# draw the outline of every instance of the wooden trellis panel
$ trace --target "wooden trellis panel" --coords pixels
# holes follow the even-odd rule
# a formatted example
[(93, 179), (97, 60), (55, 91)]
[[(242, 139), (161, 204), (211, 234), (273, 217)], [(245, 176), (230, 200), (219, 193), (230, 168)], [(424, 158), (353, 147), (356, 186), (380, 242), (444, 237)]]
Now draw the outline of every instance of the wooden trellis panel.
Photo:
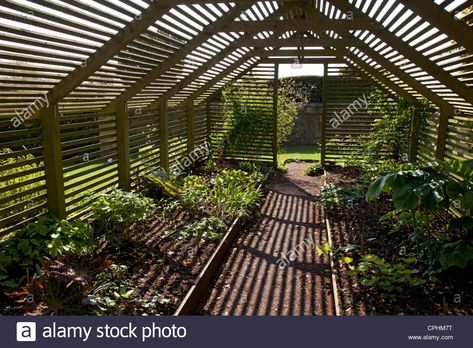
[[(367, 134), (371, 131), (376, 114), (370, 111), (371, 107), (367, 108), (362, 100), (369, 99), (370, 95), (374, 90), (375, 86), (363, 79), (362, 75), (353, 69), (343, 65), (337, 65), (329, 64), (327, 73), (326, 128), (326, 162), (335, 162), (341, 159), (359, 155), (361, 148), (357, 141), (359, 137)], [(343, 120), (343, 115), (348, 115), (344, 113), (347, 112), (351, 115), (347, 120)], [(359, 105), (352, 104), (359, 99)], [(339, 117), (342, 121), (338, 121)]]
[(26, 127), (22, 124), (15, 127), (10, 118), (0, 117), (0, 130), (1, 134), (0, 141), (0, 236), (15, 231), (18, 226), (34, 219), (38, 216), (46, 212), (47, 204), (44, 164), (42, 153), (42, 136), (39, 121)]
[[(237, 90), (240, 103), (236, 109), (230, 105), (217, 106), (213, 104), (211, 117), (213, 145), (218, 147), (218, 143), (224, 142), (223, 154), (225, 159), (236, 160), (246, 160), (264, 162), (273, 162), (273, 90), (272, 86), (275, 70), (274, 64), (259, 64), (235, 83), (233, 87)], [(236, 125), (236, 120), (242, 118), (247, 119), (245, 128), (240, 130)], [(239, 113), (240, 117), (235, 117), (233, 113)]]
[(439, 111), (434, 111), (427, 120), (428, 123), (425, 131), (419, 134), (418, 159), (418, 160), (423, 161), (430, 161), (435, 158), (436, 142), (438, 127), (439, 115)]
[(137, 109), (129, 111), (129, 141), (130, 155), (131, 177), (133, 183), (139, 176), (158, 171), (160, 168), (160, 143), (159, 120), (158, 110), (146, 110)]
[(467, 110), (455, 109), (454, 115), (449, 120), (447, 138), (447, 143), (445, 156), (449, 159), (466, 159), (473, 160), (473, 111)]
[(187, 148), (187, 121), (186, 110), (182, 108), (169, 108), (168, 114), (169, 122), (169, 155), (170, 165), (171, 165), (183, 157), (188, 153)]
[(118, 181), (117, 158), (117, 139), (115, 113), (99, 114), (95, 112), (89, 113), (80, 113), (64, 114), (59, 117), (60, 125), (66, 205), (67, 216), (83, 215), (87, 212), (82, 209), (89, 204), (88, 199), (94, 194), (110, 190), (117, 186)]
[(195, 147), (202, 146), (207, 140), (207, 115), (206, 111), (207, 111), (206, 105), (195, 107), (194, 112), (194, 143)]

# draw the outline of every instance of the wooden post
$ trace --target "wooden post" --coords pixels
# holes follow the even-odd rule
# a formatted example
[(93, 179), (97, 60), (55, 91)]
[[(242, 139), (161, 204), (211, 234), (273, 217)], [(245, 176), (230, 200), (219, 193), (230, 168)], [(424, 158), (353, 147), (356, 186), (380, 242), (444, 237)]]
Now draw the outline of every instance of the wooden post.
[(436, 146), (436, 151), (435, 156), (437, 160), (443, 160), (445, 155), (447, 135), (448, 131), (448, 124), (450, 116), (454, 111), (453, 107), (448, 104), (440, 106), (440, 113), (438, 123), (437, 137)]
[(325, 165), (326, 159), (326, 137), (327, 105), (327, 101), (328, 79), (327, 77), (328, 65), (324, 63), (323, 89), (322, 94), (323, 108), (322, 106), (321, 129), (321, 165)]
[(195, 140), (195, 128), (194, 111), (194, 107), (192, 102), (187, 105), (186, 109), (187, 123), (187, 149), (188, 153), (190, 153), (194, 150)]
[(129, 191), (131, 188), (131, 178), (130, 157), (129, 134), (129, 121), (127, 107), (126, 103), (122, 102), (117, 106), (116, 115), (117, 144), (118, 160), (118, 168), (119, 186), (121, 189)]
[(159, 117), (160, 139), (160, 154), (161, 166), (165, 171), (169, 171), (169, 135), (168, 112), (168, 108), (167, 101), (162, 101), (159, 105)]
[(206, 104), (206, 118), (207, 136), (207, 141), (210, 145), (211, 141), (212, 130), (211, 127), (211, 103), (209, 100)]
[(40, 112), (41, 122), (42, 128), (44, 164), (45, 170), (48, 208), (49, 212), (62, 219), (67, 218), (65, 196), (65, 191), (63, 171), (60, 133), (57, 104), (52, 104)]
[(273, 87), (273, 163), (276, 168), (278, 165), (278, 104), (279, 70), (279, 64), (275, 64), (274, 76)]
[(416, 126), (416, 118), (415, 114), (417, 111), (416, 112), (416, 107), (417, 106), (413, 105), (413, 112), (412, 119), (410, 136), (409, 157), (409, 162), (412, 163), (416, 163), (417, 161), (418, 145), (418, 136), (419, 136), (417, 127)]

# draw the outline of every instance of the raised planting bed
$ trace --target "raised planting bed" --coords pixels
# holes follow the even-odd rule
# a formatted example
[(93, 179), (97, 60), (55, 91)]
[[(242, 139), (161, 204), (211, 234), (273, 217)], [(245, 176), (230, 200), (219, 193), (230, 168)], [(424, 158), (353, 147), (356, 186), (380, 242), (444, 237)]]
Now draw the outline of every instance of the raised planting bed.
[[(395, 222), (392, 218), (380, 223), (381, 217), (394, 209), (390, 195), (384, 194), (379, 199), (367, 202), (364, 197), (344, 204), (337, 209), (327, 209), (327, 218), (332, 241), (329, 249), (334, 258), (334, 269), (341, 315), (473, 315), (473, 295), (471, 291), (473, 284), (473, 275), (471, 263), (465, 268), (452, 267), (443, 272), (432, 274), (426, 264), (421, 262), (424, 250), (419, 248), (418, 254), (413, 253), (408, 242), (413, 232), (404, 226), (392, 233)], [(360, 182), (362, 171), (356, 168), (328, 167), (325, 175), (328, 184), (353, 186)], [(433, 215), (433, 230), (443, 231), (450, 217), (440, 212)], [(362, 189), (366, 191), (366, 184)]]
[(262, 174), (253, 167), (250, 173), (235, 169), (231, 164), (199, 171), (199, 175), (190, 175), (184, 178), (173, 180), (159, 176), (152, 191), (148, 187), (138, 186), (142, 193), (154, 193), (156, 199), (152, 213), (143, 215), (140, 221), (125, 220), (116, 221), (110, 211), (116, 209), (123, 218), (123, 202), (135, 202), (135, 213), (140, 214), (145, 211), (150, 200), (134, 194), (116, 192), (94, 201), (95, 208), (101, 211), (91, 223), (94, 228), (97, 242), (92, 252), (82, 255), (62, 256), (52, 261), (44, 262), (42, 271), (36, 273), (24, 289), (9, 292), (3, 306), (3, 314), (49, 315), (54, 314), (64, 315), (75, 314), (120, 315), (159, 315), (190, 314), (206, 288), (233, 238), (237, 235), (244, 222), (250, 220), (259, 210), (259, 205), (264, 198), (263, 184), (270, 173)]

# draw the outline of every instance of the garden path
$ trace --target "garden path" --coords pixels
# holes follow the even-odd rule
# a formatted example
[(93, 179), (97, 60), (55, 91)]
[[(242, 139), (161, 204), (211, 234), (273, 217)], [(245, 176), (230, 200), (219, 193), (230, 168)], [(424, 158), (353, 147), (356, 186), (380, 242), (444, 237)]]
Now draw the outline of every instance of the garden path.
[(261, 214), (256, 223), (245, 230), (230, 250), (220, 272), (201, 304), (199, 314), (222, 315), (334, 315), (334, 309), (329, 261), (327, 257), (316, 255), (315, 247), (326, 243), (326, 233), (323, 212), (314, 202), (314, 197), (318, 194), (323, 179), (304, 176), (303, 169), (308, 165), (303, 163), (289, 163), (288, 173), (271, 181), (267, 197), (262, 207)]

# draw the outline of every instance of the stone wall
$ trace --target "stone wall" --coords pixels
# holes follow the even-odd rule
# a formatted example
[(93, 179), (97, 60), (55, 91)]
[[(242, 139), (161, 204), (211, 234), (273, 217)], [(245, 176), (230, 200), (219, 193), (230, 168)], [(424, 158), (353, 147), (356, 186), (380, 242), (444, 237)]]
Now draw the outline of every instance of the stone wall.
[(297, 117), (293, 131), (287, 143), (289, 145), (313, 145), (321, 142), (321, 125), (322, 107), (322, 103), (307, 103)]

